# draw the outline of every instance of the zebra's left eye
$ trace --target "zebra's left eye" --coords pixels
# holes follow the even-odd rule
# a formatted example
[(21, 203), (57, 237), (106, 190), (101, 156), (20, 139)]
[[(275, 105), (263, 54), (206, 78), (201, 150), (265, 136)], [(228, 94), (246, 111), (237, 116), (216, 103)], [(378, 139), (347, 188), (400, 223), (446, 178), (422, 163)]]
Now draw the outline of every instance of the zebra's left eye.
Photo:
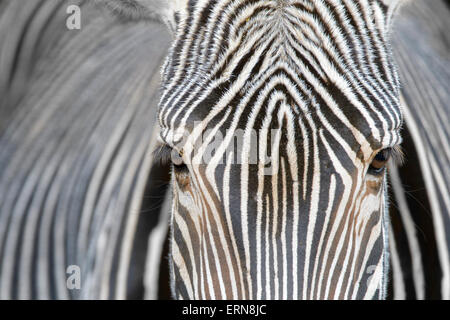
[(391, 155), (391, 150), (392, 149), (388, 148), (383, 150), (377, 153), (377, 154), (372, 161), (372, 162), (369, 167), (368, 172), (368, 173), (376, 176), (381, 174), (384, 173), (386, 165)]
[(385, 171), (386, 166), (389, 160), (392, 159), (391, 161), (394, 165), (401, 166), (404, 161), (404, 155), (402, 149), (399, 145), (395, 145), (395, 146), (384, 149), (379, 151), (373, 159), (369, 167), (368, 172), (369, 174), (377, 176), (381, 176)]

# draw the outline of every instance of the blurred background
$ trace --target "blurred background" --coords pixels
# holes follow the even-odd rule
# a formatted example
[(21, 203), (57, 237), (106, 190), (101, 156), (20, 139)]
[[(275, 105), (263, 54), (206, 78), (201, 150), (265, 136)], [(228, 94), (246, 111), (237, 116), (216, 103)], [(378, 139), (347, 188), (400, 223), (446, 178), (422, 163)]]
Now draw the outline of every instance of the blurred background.
[[(168, 168), (151, 167), (155, 138), (158, 133), (156, 122), (160, 68), (171, 40), (164, 26), (150, 21), (139, 23), (120, 20), (90, 1), (24, 0), (0, 0), (0, 298), (145, 298), (168, 297), (168, 279), (163, 279), (162, 292), (158, 288), (158, 273), (161, 261), (166, 265), (163, 269), (167, 274), (167, 253), (162, 252), (167, 230), (169, 207), (165, 206), (161, 215), (169, 172)], [(68, 289), (66, 281), (72, 273), (68, 266), (79, 266), (83, 290)], [(80, 7), (80, 16), (71, 4)]]

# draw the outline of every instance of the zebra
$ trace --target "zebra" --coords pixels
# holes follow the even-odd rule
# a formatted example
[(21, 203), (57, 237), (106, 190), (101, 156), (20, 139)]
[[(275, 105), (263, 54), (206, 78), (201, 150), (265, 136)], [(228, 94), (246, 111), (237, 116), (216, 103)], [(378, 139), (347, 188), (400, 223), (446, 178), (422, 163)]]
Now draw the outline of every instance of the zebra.
[[(162, 157), (173, 162), (173, 200), (171, 220), (171, 258), (172, 292), (179, 299), (368, 299), (385, 297), (388, 269), (388, 210), (385, 169), (390, 158), (400, 162), (400, 130), (403, 124), (398, 77), (392, 56), (389, 40), (393, 16), (402, 1), (276, 1), (199, 1), (170, 1), (159, 8), (173, 32), (174, 39), (162, 72), (162, 95), (159, 108), (159, 116)], [(130, 17), (145, 16), (146, 1), (129, 1), (127, 6), (114, 10), (125, 12), (131, 8)], [(208, 130), (221, 133), (223, 138), (212, 152), (209, 161), (201, 161), (214, 137)], [(242, 130), (242, 145), (227, 152), (237, 130)], [(265, 176), (265, 154), (270, 154), (276, 168)], [(252, 130), (257, 130), (257, 141), (252, 140)], [(257, 162), (251, 162), (251, 154), (256, 154)], [(271, 130), (276, 130), (275, 136), (268, 136)]]
[[(375, 254), (375, 260), (358, 260), (349, 239), (342, 240), (335, 234), (333, 245), (340, 250), (340, 270), (332, 269), (338, 262), (334, 251), (326, 258), (321, 251), (332, 239), (328, 230), (335, 231), (327, 215), (333, 216), (331, 199), (336, 199), (336, 180), (345, 169), (335, 167), (335, 176), (324, 166), (314, 182), (313, 161), (319, 166), (332, 156), (331, 166), (339, 166), (341, 160), (322, 132), (341, 137), (339, 143), (345, 144), (343, 127), (364, 131), (363, 136), (370, 136), (380, 127), (383, 138), (366, 141), (370, 156), (362, 156), (359, 169), (354, 153), (350, 166), (373, 182), (390, 157), (398, 160), (390, 163), (390, 175), (396, 199), (405, 212), (402, 217), (411, 251), (416, 297), (425, 298), (424, 285), (417, 237), (408, 216), (396, 165), (402, 160), (397, 146), (401, 140), (398, 132), (403, 123), (402, 104), (406, 106), (408, 125), (414, 126), (411, 114), (415, 109), (400, 100), (399, 83), (390, 49), (390, 38), (394, 17), (403, 1), (171, 1), (165, 6), (147, 1), (129, 2), (126, 8), (107, 0), (112, 9), (135, 19), (156, 11), (172, 32), (174, 40), (162, 73), (162, 96), (159, 113), (164, 159), (172, 153), (174, 198), (171, 223), (172, 267), (172, 290), (176, 298), (384, 298), (388, 269), (388, 241), (394, 250), (393, 261), (397, 287), (403, 281), (398, 261), (404, 257), (399, 255), (394, 237), (388, 238), (388, 205), (386, 181), (381, 182), (377, 209), (380, 226), (371, 254)], [(226, 152), (233, 143), (233, 131), (241, 129), (248, 133), (254, 128), (274, 125), (280, 130), (274, 158), (279, 156), (284, 141), (284, 157), (276, 177), (263, 177), (259, 165), (244, 165), (250, 155), (250, 132), (245, 138), (240, 156), (244, 163), (239, 167), (233, 165), (233, 155)], [(448, 175), (440, 173), (434, 164), (435, 188), (428, 177), (427, 187), (438, 191), (432, 203), (434, 228), (439, 236), (438, 246), (441, 275), (439, 279), (442, 297), (449, 298), (448, 231), (449, 219), (445, 207), (448, 196)], [(212, 157), (217, 163), (191, 163), (201, 158), (213, 136), (202, 141), (206, 130), (218, 131), (229, 129)], [(434, 1), (435, 17), (428, 12), (430, 20), (444, 21), (447, 12), (442, 2)], [(175, 135), (180, 128), (196, 146), (180, 144)], [(448, 151), (448, 136), (442, 135), (446, 130), (438, 124), (440, 146)], [(310, 206), (321, 196), (328, 197), (328, 207)], [(360, 284), (377, 278), (378, 284), (374, 292)], [(412, 60), (400, 55), (403, 72)], [(252, 149), (259, 157), (260, 165), (267, 150)], [(344, 106), (356, 107), (347, 111), (351, 121), (345, 123)], [(267, 132), (258, 142), (269, 148)], [(445, 113), (445, 102), (441, 100), (435, 106)], [(374, 272), (375, 277), (361, 272), (365, 267)], [(374, 122), (356, 125), (354, 121), (370, 121), (370, 116)], [(445, 166), (445, 155), (435, 160)], [(424, 5), (418, 4), (415, 10), (425, 12)], [(373, 114), (353, 115), (368, 109)], [(295, 196), (303, 192), (303, 197), (296, 203)], [(340, 121), (344, 121), (338, 130), (333, 126)], [(316, 191), (324, 180), (326, 188)], [(330, 108), (327, 113), (320, 110), (325, 105)], [(405, 90), (412, 98), (418, 93)], [(425, 96), (432, 91), (419, 89)], [(423, 157), (421, 162), (425, 167), (428, 160)], [(412, 71), (407, 71), (404, 75), (408, 79)], [(355, 269), (361, 271), (354, 279)]]
[[(158, 57), (156, 49), (165, 50), (165, 41), (154, 42), (156, 34), (163, 31), (154, 22), (155, 19), (165, 22), (174, 39), (164, 66), (162, 98), (158, 117), (163, 129), (157, 158), (172, 163), (171, 284), (174, 298), (385, 298), (388, 278), (394, 277), (394, 298), (409, 298), (406, 286), (412, 274), (417, 298), (431, 297), (424, 289), (441, 282), (442, 296), (446, 298), (448, 261), (445, 261), (445, 241), (439, 228), (448, 227), (445, 208), (441, 207), (443, 224), (435, 217), (439, 210), (433, 210), (433, 221), (437, 223), (436, 240), (442, 257), (440, 257), (440, 268), (435, 278), (429, 278), (426, 263), (422, 270), (414, 257), (412, 264), (415, 270), (409, 271), (408, 261), (403, 262), (402, 230), (397, 231), (398, 223), (404, 223), (412, 258), (420, 249), (422, 256), (434, 253), (423, 251), (422, 242), (419, 249), (414, 245), (410, 224), (418, 223), (417, 217), (402, 214), (405, 209), (402, 181), (409, 176), (402, 173), (403, 168), (396, 169), (395, 163), (388, 164), (391, 188), (388, 188), (384, 170), (389, 157), (400, 158), (397, 146), (401, 141), (398, 131), (406, 107), (406, 123), (410, 127), (411, 113), (421, 109), (415, 109), (417, 93), (427, 94), (421, 87), (408, 93), (401, 109), (397, 74), (394, 68), (389, 43), (393, 17), (400, 1), (106, 1), (106, 5), (122, 18), (125, 16), (137, 22), (134, 27), (99, 18), (87, 1), (72, 1), (83, 8), (84, 19), (87, 11), (94, 22), (76, 35), (50, 31), (46, 26), (39, 30), (39, 25), (45, 26), (52, 20), (53, 30), (63, 23), (60, 18), (54, 19), (54, 12), (63, 12), (66, 3), (36, 1), (19, 3), (5, 0), (0, 1), (0, 12), (10, 13), (0, 17), (0, 25), (24, 23), (24, 41), (17, 41), (17, 50), (26, 47), (34, 49), (20, 55), (4, 77), (5, 65), (8, 66), (9, 50), (14, 49), (15, 34), (0, 32), (7, 46), (0, 46), (0, 94), (7, 98), (0, 101), (0, 298), (125, 298), (141, 296), (146, 251), (148, 252), (146, 272), (152, 275), (148, 289), (154, 294), (160, 236), (165, 230), (164, 214), (158, 223), (159, 227), (152, 229), (156, 219), (150, 215), (137, 215), (135, 208), (145, 208), (144, 189), (153, 194), (165, 193), (151, 186), (152, 179), (161, 179), (161, 171), (165, 172), (166, 164), (162, 168), (155, 163), (149, 173), (149, 157), (144, 151), (154, 148), (154, 141), (147, 145), (142, 137), (152, 140), (152, 128), (141, 124), (151, 118), (152, 89), (156, 83), (151, 73), (154, 63), (142, 67), (142, 61), (152, 62), (147, 57)], [(325, 129), (317, 125), (332, 114), (307, 114), (299, 131), (294, 130), (295, 140), (282, 128), (292, 128), (293, 119), (303, 112), (305, 106), (293, 108), (305, 96), (312, 97), (309, 104), (319, 110), (337, 99), (341, 103), (333, 107), (341, 108), (342, 101), (339, 100), (339, 91), (327, 95), (328, 88), (317, 93), (315, 90), (330, 76), (346, 78), (351, 89), (344, 94), (359, 94), (352, 102), (371, 102), (376, 105), (358, 105), (363, 111), (367, 107), (375, 126), (388, 125), (381, 130), (390, 146), (373, 146), (374, 138), (366, 144), (368, 154), (372, 148), (372, 159), (364, 159), (364, 152), (342, 163), (351, 168), (359, 160), (360, 167), (353, 169), (368, 177), (371, 190), (379, 199), (369, 217), (376, 221), (366, 221), (377, 231), (370, 238), (375, 242), (367, 261), (358, 260), (361, 279), (349, 279), (348, 273), (337, 257), (328, 264), (334, 265), (335, 274), (330, 274), (324, 261), (334, 257), (320, 256), (315, 261), (311, 257), (320, 250), (316, 238), (325, 243), (329, 236), (312, 232), (299, 233), (305, 229), (312, 230), (301, 224), (299, 228), (298, 252), (288, 246), (293, 240), (294, 226), (286, 223), (316, 218), (316, 224), (322, 217), (318, 214), (326, 201), (317, 201), (346, 189), (345, 181), (339, 181), (341, 171), (332, 173), (337, 162), (330, 161), (319, 177), (313, 170), (303, 170), (307, 175), (305, 184), (311, 188), (302, 188), (303, 180), (294, 181), (291, 186), (302, 196), (304, 191), (308, 197), (300, 198), (298, 205), (311, 207), (313, 196), (308, 194), (312, 187), (326, 188), (326, 193), (315, 194), (317, 212), (306, 210), (308, 215), (301, 215), (303, 211), (293, 209), (294, 191), (288, 191), (294, 155), (301, 166), (310, 155), (299, 152), (305, 148), (303, 140), (312, 137), (310, 166), (330, 159), (334, 155), (333, 161), (355, 152), (347, 148), (342, 152), (345, 140), (331, 146), (329, 141), (343, 133), (343, 126), (333, 130), (350, 111), (343, 107), (341, 117)], [(271, 104), (260, 101), (260, 108), (271, 108), (283, 116), (275, 117), (275, 137), (269, 137), (268, 129), (258, 141), (271, 151), (270, 157), (276, 164), (265, 175), (249, 170), (249, 180), (252, 176), (268, 182), (261, 187), (275, 186), (275, 192), (266, 192), (262, 203), (251, 197), (251, 189), (246, 198), (249, 205), (246, 216), (239, 205), (241, 190), (239, 172), (247, 165), (244, 158), (236, 166), (231, 159), (234, 154), (251, 156), (253, 151), (252, 145), (243, 145), (242, 149), (252, 151), (239, 153), (240, 150), (223, 148), (218, 150), (230, 158), (222, 159), (212, 176), (207, 168), (211, 163), (195, 163), (194, 154), (208, 150), (200, 145), (200, 149), (188, 150), (187, 145), (168, 143), (172, 133), (167, 123), (174, 127), (176, 118), (185, 117), (187, 107), (204, 112), (196, 115), (196, 121), (200, 120), (197, 131), (186, 120), (180, 130), (199, 141), (208, 128), (203, 123), (216, 125), (216, 133), (234, 123), (205, 121), (205, 113), (218, 110), (218, 106), (235, 93), (235, 100), (216, 116), (234, 116), (232, 107), (241, 106), (244, 124), (258, 114), (251, 115), (247, 120), (245, 113), (251, 104), (243, 101), (257, 90), (254, 84), (265, 77), (284, 84), (297, 81), (288, 94), (282, 90), (273, 99), (285, 99), (295, 92), (302, 92), (287, 102)], [(63, 146), (72, 147), (74, 142), (86, 139), (86, 131), (77, 124), (94, 119), (87, 111), (92, 104), (92, 110), (105, 111), (104, 122), (94, 129), (91, 141), (98, 146), (109, 145), (121, 135), (121, 140), (128, 142), (117, 145), (116, 155), (96, 151), (86, 163), (83, 158), (90, 154), (86, 148), (79, 148), (82, 157), (71, 151), (65, 156)], [(293, 52), (280, 49), (275, 45), (288, 38), (290, 27), (279, 32), (280, 37), (268, 43), (265, 41), (273, 35), (273, 27), (300, 26), (310, 28), (306, 34), (299, 33), (305, 40), (314, 34), (318, 37), (311, 40), (307, 49), (300, 47), (304, 44), (289, 43), (303, 54), (309, 50), (315, 52), (297, 64), (288, 61)], [(84, 273), (81, 295), (66, 292), (64, 272), (68, 264), (80, 264)], [(104, 128), (108, 120), (115, 124), (110, 127), (119, 130), (127, 126), (128, 117), (118, 118), (115, 116), (125, 102), (134, 117), (133, 129), (111, 136)], [(206, 252), (191, 252), (199, 224), (193, 219), (206, 212), (202, 246), (206, 246)], [(116, 77), (89, 79), (93, 63), (101, 61), (110, 66)], [(80, 92), (87, 96), (94, 86), (96, 91), (111, 98), (110, 109), (100, 97), (71, 105), (74, 97)], [(51, 92), (40, 97), (35, 93), (44, 92), (48, 80), (60, 77), (61, 88), (67, 88), (56, 97), (51, 96)], [(407, 69), (410, 61), (405, 53), (398, 55), (402, 78), (420, 79), (419, 67), (417, 75)], [(347, 14), (355, 20), (342, 21), (354, 34), (340, 33), (338, 27), (330, 36), (324, 30)], [(306, 77), (304, 72), (284, 77), (289, 70), (313, 71), (324, 67), (323, 63), (333, 61), (332, 58), (338, 58), (339, 65), (325, 65), (328, 71)], [(226, 237), (226, 232), (256, 223), (267, 228)], [(262, 235), (267, 235), (269, 246), (255, 256), (247, 255), (248, 248), (254, 250), (255, 239), (267, 240)], [(449, 191), (437, 183), (431, 196), (445, 203)], [(253, 62), (255, 70), (270, 70), (256, 81), (251, 78), (252, 73), (244, 73)], [(446, 11), (434, 0), (435, 21), (444, 21)], [(323, 62), (324, 53), (346, 50), (351, 55), (350, 63), (345, 56), (329, 55)], [(74, 107), (85, 106), (86, 118), (83, 120), (83, 113), (74, 118), (69, 116)], [(27, 26), (34, 26), (42, 35), (38, 39), (44, 39), (49, 45), (34, 42), (36, 38)], [(394, 218), (391, 230), (387, 212), (402, 211), (400, 222)], [(84, 230), (75, 221), (85, 221), (85, 216), (98, 217)], [(211, 67), (225, 63), (228, 68), (216, 69), (219, 76), (212, 84)], [(211, 228), (232, 221), (223, 233), (212, 233)], [(434, 97), (442, 97), (442, 91), (436, 91), (431, 100), (437, 108), (446, 106)], [(71, 139), (56, 134), (64, 126), (71, 130)], [(328, 222), (335, 219), (333, 203), (327, 205)], [(398, 43), (403, 51), (415, 47), (403, 38)], [(79, 179), (67, 169), (89, 178), (91, 172), (104, 172), (89, 179)], [(115, 201), (114, 185), (122, 186), (119, 201)], [(29, 247), (31, 231), (37, 236), (36, 247)], [(285, 66), (278, 77), (270, 76), (270, 71)], [(432, 151), (438, 138), (425, 138)], [(55, 136), (56, 143), (44, 145), (45, 137)], [(320, 81), (305, 89), (304, 84), (317, 77)], [(227, 43), (229, 37), (238, 33), (240, 41)], [(392, 199), (388, 208), (387, 190), (395, 194), (395, 201)], [(330, 46), (320, 51), (320, 41), (326, 39)], [(59, 231), (57, 221), (72, 221)], [(134, 169), (120, 172), (120, 168), (125, 168), (123, 158)], [(350, 66), (340, 73), (329, 73), (340, 66)], [(63, 56), (69, 52), (78, 52), (78, 59)], [(26, 156), (37, 160), (33, 168), (32, 161), (19, 162)], [(416, 148), (421, 148), (417, 141), (418, 133), (412, 129)], [(381, 61), (377, 55), (381, 52), (369, 50), (371, 46), (384, 52)], [(243, 23), (237, 29), (226, 18)], [(409, 25), (403, 26), (401, 36), (412, 30)], [(105, 160), (116, 170), (104, 171)], [(21, 141), (32, 141), (36, 147), (18, 144)], [(203, 40), (207, 39), (215, 44), (212, 51)], [(251, 52), (248, 56), (242, 55), (246, 43)], [(443, 148), (448, 148), (448, 141), (439, 136)], [(302, 271), (294, 275), (294, 255), (297, 255), (296, 269)], [(362, 196), (359, 206), (371, 206), (371, 201), (364, 202)], [(130, 158), (129, 146), (139, 146)], [(319, 146), (320, 158), (314, 155), (314, 145)], [(227, 56), (228, 46), (234, 45), (233, 55)], [(308, 59), (318, 59), (305, 69), (305, 63)], [(189, 199), (186, 189), (193, 193), (197, 202)], [(278, 219), (268, 220), (269, 214), (279, 213)], [(265, 156), (265, 150), (253, 152), (260, 158)], [(210, 212), (192, 206), (216, 208)], [(360, 87), (352, 87), (359, 79), (364, 79)], [(432, 172), (439, 178), (440, 172), (432, 165)], [(313, 279), (304, 280), (308, 268)], [(219, 201), (210, 197), (229, 194)], [(108, 181), (110, 187), (103, 190), (102, 181)], [(309, 252), (310, 266), (302, 255)], [(355, 261), (355, 256), (345, 257), (345, 262)], [(49, 105), (41, 111), (33, 105)], [(361, 46), (347, 48), (349, 43), (357, 43)], [(370, 58), (371, 63), (361, 65), (361, 61)], [(64, 104), (65, 114), (56, 112)], [(394, 128), (394, 133), (383, 132), (386, 128)], [(326, 100), (322, 105), (319, 96), (326, 95)], [(357, 33), (368, 30), (367, 38)], [(375, 115), (385, 115), (376, 123)], [(359, 117), (351, 118), (352, 123), (362, 120)], [(254, 168), (259, 162), (248, 164), (248, 168)], [(337, 211), (345, 219), (346, 210)], [(289, 118), (288, 112), (301, 111)], [(260, 122), (268, 128), (273, 122)], [(421, 161), (428, 161), (421, 150)], [(373, 100), (367, 101), (367, 96), (374, 93)], [(54, 121), (66, 121), (60, 127)], [(388, 259), (392, 259), (392, 268), (388, 268)], [(45, 222), (55, 221), (46, 229)], [(363, 132), (371, 134), (372, 126)], [(445, 160), (434, 158), (445, 166)], [(377, 183), (379, 190), (377, 194), (373, 187)], [(200, 270), (193, 267), (201, 261)], [(385, 92), (386, 87), (392, 87), (392, 92)], [(292, 18), (303, 12), (299, 20)], [(37, 125), (45, 122), (45, 130)], [(424, 4), (415, 7), (423, 11)], [(257, 59), (267, 59), (258, 65)], [(426, 74), (432, 80), (435, 73)], [(25, 83), (30, 77), (35, 83)], [(237, 130), (228, 131), (234, 137)], [(420, 123), (423, 118), (412, 117)], [(338, 11), (336, 4), (344, 4)], [(52, 145), (60, 145), (59, 152)], [(226, 246), (221, 247), (225, 235)], [(134, 181), (123, 186), (123, 181)], [(134, 292), (133, 285), (137, 284), (138, 290)], [(232, 14), (237, 7), (239, 15)], [(379, 75), (372, 71), (382, 69)], [(375, 23), (365, 26), (364, 21)], [(50, 59), (41, 57), (49, 53)], [(426, 284), (421, 276), (425, 272)], [(212, 94), (206, 91), (217, 88)], [(10, 254), (17, 248), (16, 256)], [(387, 29), (380, 33), (380, 26)], [(208, 62), (208, 69), (201, 62)], [(150, 184), (144, 188), (147, 178)], [(33, 258), (25, 253), (33, 252)], [(281, 251), (274, 250), (279, 244)]]

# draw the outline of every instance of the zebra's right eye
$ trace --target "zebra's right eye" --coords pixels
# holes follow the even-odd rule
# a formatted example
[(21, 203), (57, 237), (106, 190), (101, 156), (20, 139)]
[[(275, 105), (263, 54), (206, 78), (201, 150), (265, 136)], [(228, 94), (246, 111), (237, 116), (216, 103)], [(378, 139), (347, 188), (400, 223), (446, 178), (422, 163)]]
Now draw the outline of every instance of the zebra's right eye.
[(158, 162), (162, 164), (171, 164), (176, 167), (178, 166), (182, 166), (184, 165), (183, 158), (183, 153), (178, 151), (166, 144), (162, 144), (157, 147), (153, 153), (155, 163), (156, 162)]
[(172, 165), (175, 178), (179, 186), (183, 188), (188, 186), (190, 182), (189, 170), (186, 164), (184, 163), (183, 158), (183, 151), (178, 152), (177, 150), (171, 148), (170, 157), (170, 161)]
[(188, 168), (182, 159), (182, 156), (177, 153), (178, 154), (172, 157), (176, 160), (172, 160), (172, 162), (173, 168), (175, 173), (180, 174), (186, 174), (189, 172)]
[(177, 150), (173, 149), (171, 149), (171, 161), (175, 169), (176, 168), (180, 167), (185, 167), (185, 165), (183, 161), (183, 151), (178, 152)]
[(178, 170), (187, 169), (187, 168), (183, 160), (183, 151), (178, 151), (166, 144), (162, 144), (156, 149), (154, 153), (154, 157), (155, 161), (157, 161), (163, 164), (172, 164), (174, 168), (174, 169)]

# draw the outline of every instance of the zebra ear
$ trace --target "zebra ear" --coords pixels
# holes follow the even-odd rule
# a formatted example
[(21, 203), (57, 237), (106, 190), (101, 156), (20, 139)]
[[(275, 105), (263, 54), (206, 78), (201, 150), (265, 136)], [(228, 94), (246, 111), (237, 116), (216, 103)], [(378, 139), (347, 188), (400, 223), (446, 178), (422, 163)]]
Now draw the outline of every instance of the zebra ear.
[(97, 0), (97, 3), (105, 6), (111, 10), (112, 12), (120, 17), (133, 20), (159, 20), (165, 23), (168, 27), (170, 31), (174, 34), (180, 13), (185, 10), (188, 0)]
[(386, 23), (388, 28), (392, 27), (392, 23), (401, 6), (402, 6), (410, 0), (382, 0), (383, 3), (386, 7)]

